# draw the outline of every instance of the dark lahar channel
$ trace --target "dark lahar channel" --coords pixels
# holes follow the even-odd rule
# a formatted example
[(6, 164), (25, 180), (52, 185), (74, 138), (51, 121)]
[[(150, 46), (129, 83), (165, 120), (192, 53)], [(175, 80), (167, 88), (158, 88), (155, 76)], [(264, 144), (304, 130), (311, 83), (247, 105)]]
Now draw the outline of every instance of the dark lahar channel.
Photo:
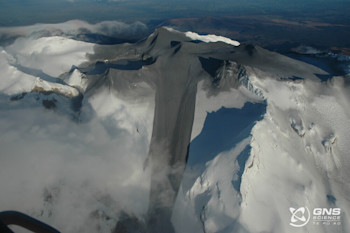
[[(237, 144), (250, 135), (252, 129), (256, 122), (261, 120), (266, 111), (266, 103), (253, 103), (247, 102), (242, 109), (230, 108), (225, 108), (223, 107), (216, 112), (208, 113), (202, 131), (190, 144), (186, 173), (191, 173), (191, 175), (187, 174), (184, 175), (183, 184), (183, 188), (185, 192), (192, 187), (197, 177), (205, 168), (205, 164), (216, 157), (220, 152), (228, 151), (236, 146)], [(244, 170), (245, 163), (249, 157), (250, 151), (250, 146), (247, 146), (237, 158), (240, 169), (237, 174), (239, 179), (233, 183), (234, 188), (239, 192), (240, 184), (240, 178)]]

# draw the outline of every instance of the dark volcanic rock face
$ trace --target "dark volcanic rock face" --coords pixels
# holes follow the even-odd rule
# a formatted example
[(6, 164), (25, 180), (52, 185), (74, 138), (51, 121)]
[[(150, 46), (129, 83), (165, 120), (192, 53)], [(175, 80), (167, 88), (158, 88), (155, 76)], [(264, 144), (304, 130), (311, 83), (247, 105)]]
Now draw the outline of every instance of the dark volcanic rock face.
[[(146, 41), (142, 44), (137, 46), (135, 52), (131, 55), (133, 59), (157, 60), (156, 62), (150, 63), (145, 63), (141, 69), (134, 71), (128, 75), (127, 79), (139, 82), (145, 82), (154, 87), (156, 91), (155, 102), (155, 113), (152, 136), (149, 152), (148, 164), (152, 170), (152, 176), (149, 213), (147, 223), (147, 228), (149, 232), (173, 232), (172, 225), (170, 221), (173, 206), (181, 180), (187, 155), (187, 150), (190, 140), (192, 125), (194, 116), (194, 112), (197, 82), (201, 79), (207, 76), (203, 71), (197, 56), (179, 50), (180, 42), (174, 43), (172, 36), (178, 36), (177, 40), (183, 41), (187, 39), (181, 34), (175, 34), (171, 33), (166, 29), (160, 29)], [(112, 75), (108, 75), (107, 79), (118, 80), (113, 88), (121, 92), (128, 92), (119, 88), (125, 80), (119, 81), (119, 71), (113, 71)], [(130, 46), (130, 50), (124, 49), (128, 55), (133, 48)], [(114, 52), (118, 55), (118, 49)]]

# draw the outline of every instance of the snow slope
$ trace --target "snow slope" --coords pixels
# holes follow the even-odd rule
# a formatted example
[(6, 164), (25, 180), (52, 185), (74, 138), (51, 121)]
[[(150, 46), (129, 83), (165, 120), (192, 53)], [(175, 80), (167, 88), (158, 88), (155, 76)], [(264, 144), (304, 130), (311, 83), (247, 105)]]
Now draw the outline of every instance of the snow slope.
[(14, 61), (15, 60), (13, 56), (1, 48), (0, 61), (0, 68), (2, 72), (2, 78), (1, 76), (2, 81), (0, 83), (0, 89), (2, 93), (9, 95), (15, 94), (23, 92), (27, 92), (31, 90), (35, 81), (36, 78), (31, 75), (22, 72), (16, 69), (16, 67), (10, 65), (9, 63)]
[(10, 95), (25, 93), (33, 91), (36, 92), (46, 92), (53, 91), (69, 97), (76, 96), (80, 93), (76, 88), (80, 88), (80, 91), (85, 89), (86, 87), (76, 71), (67, 79), (68, 84), (59, 79), (59, 76), (70, 71), (71, 67), (79, 65), (88, 60), (87, 54), (92, 53), (94, 44), (77, 41), (63, 37), (53, 36), (55, 37), (27, 38), (19, 38), (11, 45), (1, 49), (0, 62), (2, 73), (1, 91), (5, 94)]
[[(220, 153), (212, 160), (206, 163), (206, 167), (189, 190), (178, 197), (178, 207), (173, 218), (179, 232), (336, 232), (349, 232), (349, 202), (347, 193), (349, 193), (349, 158), (350, 118), (348, 105), (349, 89), (343, 83), (347, 81), (342, 77), (335, 77), (327, 83), (316, 82), (309, 80), (299, 82), (275, 80), (270, 78), (263, 79), (259, 78), (267, 73), (259, 72), (250, 72), (249, 77), (252, 84), (261, 91), (267, 104), (267, 108), (263, 120), (256, 123), (251, 132), (251, 137), (244, 140), (231, 150)], [(307, 225), (301, 228), (295, 228), (289, 225), (291, 218), (290, 207), (298, 208), (304, 206), (311, 209), (341, 207), (341, 225), (324, 224), (318, 225), (311, 220)], [(245, 164), (240, 191), (234, 189), (231, 184), (237, 177), (238, 162), (234, 162), (236, 157), (243, 149), (245, 145), (250, 145), (251, 149), (249, 158)], [(201, 118), (197, 119), (202, 122)]]
[(11, 54), (14, 57), (16, 64), (26, 67), (43, 71), (44, 73), (54, 77), (58, 77), (61, 74), (70, 70), (73, 65), (79, 65), (88, 60), (86, 55), (89, 53), (93, 53), (93, 48), (94, 44), (85, 42), (78, 41), (58, 36), (53, 36), (51, 37), (43, 37), (35, 39), (31, 38), (19, 38), (11, 45), (6, 48), (7, 52)]

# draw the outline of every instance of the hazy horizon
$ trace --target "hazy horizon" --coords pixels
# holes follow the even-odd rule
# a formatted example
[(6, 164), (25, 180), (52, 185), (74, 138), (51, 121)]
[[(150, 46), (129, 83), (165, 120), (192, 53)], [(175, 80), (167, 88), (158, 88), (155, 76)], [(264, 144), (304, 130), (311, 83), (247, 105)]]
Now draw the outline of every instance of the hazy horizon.
[(0, 0), (0, 26), (18, 26), (29, 25), (37, 23), (58, 23), (75, 19), (80, 19), (92, 23), (108, 20), (121, 20), (127, 22), (161, 20), (173, 18), (204, 17), (210, 16), (215, 17), (250, 16), (251, 15), (264, 15), (266, 16), (275, 15), (282, 18), (289, 18), (302, 17), (311, 20), (317, 18), (319, 21), (322, 15), (322, 21), (337, 21), (346, 22), (349, 18), (350, 0), (344, 0), (333, 1), (327, 0), (296, 1), (276, 0), (263, 0), (259, 1), (247, 0), (232, 1), (224, 0), (214, 1), (202, 0), (184, 1), (138, 0), (123, 0), (119, 1), (105, 0), (69, 0), (51, 1), (28, 0), (24, 2), (17, 0), (10, 1)]

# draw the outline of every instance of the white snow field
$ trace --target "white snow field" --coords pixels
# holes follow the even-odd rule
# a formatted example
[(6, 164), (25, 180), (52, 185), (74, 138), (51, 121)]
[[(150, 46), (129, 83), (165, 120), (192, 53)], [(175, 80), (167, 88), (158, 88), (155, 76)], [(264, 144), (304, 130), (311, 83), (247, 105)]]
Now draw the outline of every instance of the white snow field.
[[(30, 36), (30, 28), (26, 28), (14, 42), (1, 48), (0, 59), (0, 210), (15, 210), (24, 212), (49, 224), (63, 232), (113, 232), (122, 216), (136, 217), (142, 225), (147, 225), (154, 188), (152, 184), (156, 178), (163, 182), (163, 177), (154, 176), (154, 158), (168, 158), (174, 150), (181, 154), (189, 147), (187, 168), (169, 166), (171, 174), (184, 176), (175, 190), (162, 190), (161, 194), (170, 204), (172, 229), (178, 233), (260, 233), (265, 232), (282, 233), (343, 233), (350, 232), (350, 142), (350, 94), (348, 77), (334, 77), (322, 82), (314, 74), (326, 74), (321, 69), (257, 47), (250, 58), (243, 44), (216, 36), (200, 36), (195, 33), (183, 33), (167, 28), (159, 28), (144, 43), (132, 45), (103, 46), (75, 40), (61, 36)], [(227, 135), (236, 135), (232, 139), (219, 137), (193, 152), (195, 143), (201, 138), (215, 137), (222, 128), (208, 126), (215, 117), (225, 117), (231, 110), (243, 117), (241, 121), (235, 122), (226, 116), (227, 129), (240, 129)], [(314, 211), (318, 208), (341, 208), (338, 221), (316, 221)], [(305, 207), (310, 211), (298, 216), (295, 222), (290, 208), (296, 209)], [(97, 72), (97, 64), (102, 64), (108, 69)], [(294, 228), (290, 223), (305, 224)], [(194, 43), (190, 40), (200, 40), (206, 43)], [(167, 161), (160, 161), (161, 165), (168, 166)], [(161, 153), (156, 157), (149, 157), (153, 153)], [(175, 143), (167, 137), (178, 139)], [(293, 75), (302, 79), (292, 80)], [(2, 29), (1, 34), (10, 31)], [(176, 200), (170, 198), (175, 193)], [(257, 110), (259, 105), (264, 111)]]
[[(318, 83), (310, 81), (305, 81), (300, 83), (288, 82), (283, 82), (271, 79), (260, 80), (259, 75), (267, 75), (260, 73), (249, 73), (249, 78), (252, 84), (262, 92), (267, 104), (267, 108), (263, 120), (256, 123), (251, 132), (251, 136), (245, 139), (229, 151), (223, 152), (207, 163), (202, 173), (190, 190), (178, 196), (176, 213), (173, 217), (179, 232), (192, 232), (201, 227), (204, 232), (349, 232), (349, 202), (348, 198), (349, 188), (349, 153), (350, 121), (348, 107), (349, 90), (344, 87), (344, 77), (335, 77), (327, 83)], [(298, 208), (303, 206), (312, 210), (316, 208), (341, 208), (341, 225), (326, 224), (318, 225), (311, 220), (305, 227), (296, 228), (289, 225), (291, 218), (290, 207)], [(251, 147), (250, 156), (245, 165), (239, 194), (230, 183), (235, 180), (239, 165), (235, 159), (248, 143)], [(326, 195), (336, 197), (335, 203), (331, 203)]]

